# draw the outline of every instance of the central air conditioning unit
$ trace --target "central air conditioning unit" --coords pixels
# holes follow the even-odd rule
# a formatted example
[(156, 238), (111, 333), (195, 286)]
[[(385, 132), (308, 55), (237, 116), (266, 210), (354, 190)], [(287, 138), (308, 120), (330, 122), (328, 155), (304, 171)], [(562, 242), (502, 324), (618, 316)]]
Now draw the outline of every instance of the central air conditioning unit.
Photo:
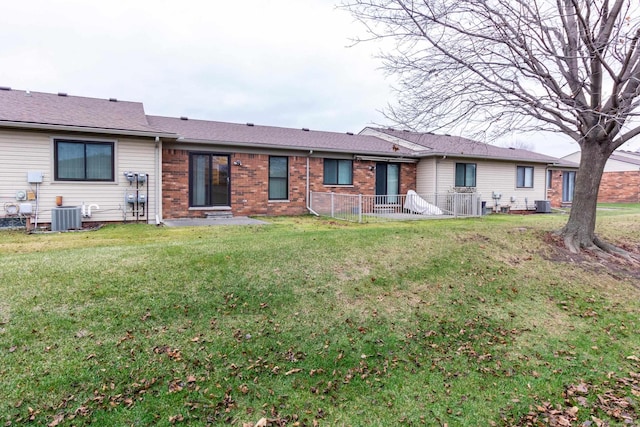
[(82, 227), (81, 206), (64, 206), (62, 207), (58, 207), (52, 208), (51, 217), (51, 231), (64, 231), (76, 229), (81, 229)]
[(536, 209), (536, 213), (551, 213), (550, 201), (546, 200), (536, 200), (535, 203)]

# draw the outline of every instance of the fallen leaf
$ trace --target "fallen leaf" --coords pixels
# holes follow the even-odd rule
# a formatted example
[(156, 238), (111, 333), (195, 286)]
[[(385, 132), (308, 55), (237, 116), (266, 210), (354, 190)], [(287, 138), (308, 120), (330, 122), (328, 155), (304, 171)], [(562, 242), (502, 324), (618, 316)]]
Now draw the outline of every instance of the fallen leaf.
[(177, 422), (185, 421), (183, 415), (179, 414), (174, 416), (169, 416), (169, 422), (173, 424), (174, 424)]
[(169, 392), (170, 393), (178, 392), (184, 389), (184, 385), (180, 379), (176, 379), (176, 380), (171, 381), (168, 386)]
[(267, 427), (268, 423), (268, 420), (265, 418), (261, 418), (255, 425), (254, 427)]
[(53, 421), (46, 425), (49, 427), (55, 427), (59, 425), (63, 420), (64, 422), (65, 415), (63, 414), (59, 414), (55, 416)]
[(303, 370), (299, 368), (295, 368), (290, 370), (285, 373), (285, 376), (288, 376), (292, 374), (297, 373), (302, 371)]

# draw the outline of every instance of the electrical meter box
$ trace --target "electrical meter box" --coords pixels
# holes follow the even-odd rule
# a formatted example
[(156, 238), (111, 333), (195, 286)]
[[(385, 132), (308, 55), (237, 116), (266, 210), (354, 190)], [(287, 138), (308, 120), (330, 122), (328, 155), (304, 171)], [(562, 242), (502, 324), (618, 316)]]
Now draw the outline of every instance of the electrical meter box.
[(145, 204), (147, 199), (146, 194), (141, 193), (139, 194), (138, 195), (138, 200), (137, 198), (138, 203), (143, 204)]
[(24, 215), (29, 215), (33, 213), (33, 207), (31, 203), (21, 203), (19, 206), (19, 212)]
[(128, 203), (133, 204), (136, 202), (137, 198), (135, 193), (125, 193), (125, 203)]
[(28, 171), (27, 174), (27, 181), (30, 183), (42, 183), (43, 181), (43, 173), (39, 171)]
[(129, 182), (134, 182), (135, 180), (135, 174), (132, 172), (124, 172), (124, 175)]
[(146, 173), (138, 173), (137, 175), (137, 179), (139, 183), (145, 183), (146, 181)]

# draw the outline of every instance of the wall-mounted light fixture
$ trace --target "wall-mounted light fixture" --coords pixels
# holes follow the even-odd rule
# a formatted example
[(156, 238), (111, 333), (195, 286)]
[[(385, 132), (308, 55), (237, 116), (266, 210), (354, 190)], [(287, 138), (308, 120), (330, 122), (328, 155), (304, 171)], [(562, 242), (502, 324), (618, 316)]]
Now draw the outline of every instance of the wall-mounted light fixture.
[(236, 166), (242, 166), (242, 162), (239, 160), (237, 160), (232, 163)]
[(375, 170), (375, 166), (373, 165), (371, 165), (367, 168), (371, 171)]

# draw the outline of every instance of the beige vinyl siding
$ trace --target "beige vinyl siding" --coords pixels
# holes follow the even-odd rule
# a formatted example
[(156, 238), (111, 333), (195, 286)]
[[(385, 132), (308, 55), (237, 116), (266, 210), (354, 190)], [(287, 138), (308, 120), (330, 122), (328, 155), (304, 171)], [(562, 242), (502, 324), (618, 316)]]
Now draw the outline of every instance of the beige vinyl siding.
[(619, 156), (627, 158), (634, 160), (640, 160), (640, 151), (633, 152), (629, 152), (624, 150), (618, 150), (613, 153), (613, 154)]
[(579, 164), (581, 159), (581, 151), (577, 151), (575, 152), (570, 154), (563, 157), (561, 158), (564, 160), (565, 160)]
[[(636, 171), (640, 170), (640, 165), (629, 162), (622, 161), (610, 159), (606, 163), (604, 172), (617, 172)], [(639, 158), (635, 161), (640, 161), (640, 156)], [(628, 158), (632, 161), (634, 159)]]
[[(38, 223), (47, 223), (51, 222), (51, 209), (55, 206), (56, 196), (62, 196), (64, 206), (99, 205), (98, 209), (93, 208), (91, 218), (83, 218), (83, 221), (95, 221), (99, 222), (118, 221), (125, 219), (123, 210), (125, 205), (124, 196), (126, 190), (135, 191), (135, 185), (130, 186), (124, 175), (125, 171), (149, 174), (148, 181), (141, 189), (145, 194), (148, 185), (149, 193), (144, 217), (140, 217), (141, 221), (155, 222), (155, 187), (157, 183), (155, 159), (155, 142), (151, 139), (102, 136), (83, 136), (75, 134), (53, 134), (42, 132), (12, 131), (0, 130), (0, 164), (0, 204), (16, 203), (15, 194), (17, 190), (26, 190), (36, 192), (36, 185), (27, 183), (27, 171), (39, 171), (44, 173), (43, 183), (38, 186)], [(54, 182), (54, 166), (53, 139), (81, 140), (114, 142), (114, 174), (115, 182)], [(129, 213), (126, 220), (136, 219)], [(33, 209), (35, 214), (36, 201), (32, 201)], [(2, 209), (0, 216), (6, 216), (6, 212)]]
[[(546, 200), (546, 194), (545, 182), (546, 176), (546, 165), (500, 161), (447, 158), (445, 159), (424, 159), (420, 162), (417, 173), (417, 186), (419, 194), (446, 193), (454, 190), (455, 184), (455, 163), (473, 163), (477, 164), (476, 175), (476, 192), (481, 195), (482, 200), (486, 202), (487, 206), (494, 207), (495, 203), (492, 197), (493, 192), (503, 195), (498, 201), (498, 206), (506, 206), (513, 210), (534, 209), (535, 200)], [(518, 188), (516, 179), (517, 173), (517, 166), (529, 166), (534, 168), (533, 183), (533, 188)], [(437, 188), (433, 175), (437, 166)]]
[[(640, 170), (640, 166), (631, 162), (632, 160), (640, 161), (640, 154), (629, 153), (617, 151), (616, 150), (613, 154), (620, 157), (628, 158), (630, 162), (625, 162), (624, 160), (620, 160), (608, 159), (605, 165), (604, 172), (615, 172), (636, 171)], [(579, 151), (566, 156), (562, 158), (579, 164), (581, 159), (581, 152)]]
[(437, 159), (433, 158), (421, 159), (417, 165), (416, 172), (418, 178), (416, 184), (416, 193), (424, 195), (435, 194), (436, 172), (435, 163)]

